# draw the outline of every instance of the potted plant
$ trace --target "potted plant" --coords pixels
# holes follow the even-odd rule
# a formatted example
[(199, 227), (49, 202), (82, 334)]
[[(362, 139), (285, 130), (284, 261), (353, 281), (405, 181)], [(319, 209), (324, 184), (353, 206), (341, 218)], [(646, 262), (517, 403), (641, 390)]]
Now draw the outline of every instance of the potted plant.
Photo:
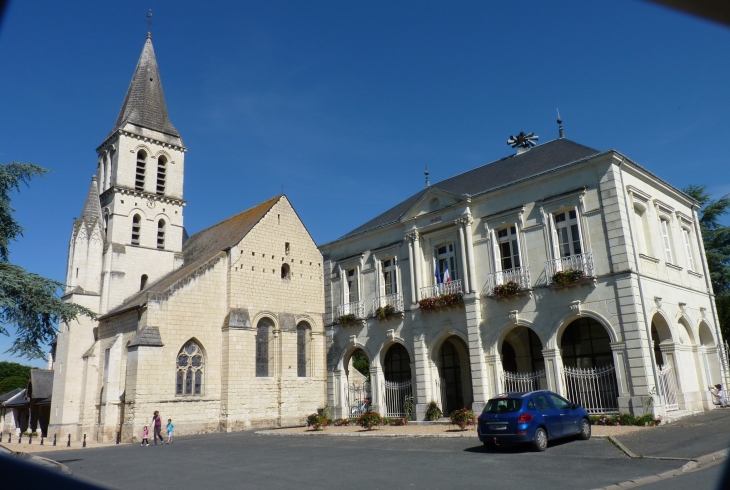
[(340, 316), (338, 321), (340, 325), (345, 326), (351, 326), (356, 324), (358, 320), (357, 316), (356, 315), (352, 313), (348, 313)]
[(376, 318), (380, 321), (386, 321), (395, 315), (396, 311), (395, 307), (391, 304), (387, 304), (376, 309), (375, 314)]
[(314, 430), (321, 430), (328, 425), (329, 425), (330, 421), (324, 414), (318, 413), (312, 413), (307, 418), (307, 426), (312, 428)]
[(462, 408), (454, 411), (450, 414), (451, 423), (460, 427), (461, 430), (465, 430), (468, 426), (472, 426), (476, 424), (476, 417), (473, 411), (466, 408)]
[(576, 283), (583, 279), (585, 277), (585, 273), (581, 270), (571, 268), (564, 271), (559, 271), (555, 273), (552, 277), (552, 282), (559, 286), (565, 286)]
[(376, 427), (382, 425), (382, 418), (378, 412), (368, 411), (360, 416), (357, 422), (360, 426), (368, 430), (371, 430)]
[(436, 401), (430, 401), (427, 407), (426, 414), (426, 418), (430, 421), (434, 421), (440, 419), (443, 415), (439, 405)]
[(424, 310), (428, 310), (433, 311), (442, 308), (458, 306), (463, 304), (463, 293), (458, 292), (456, 293), (452, 293), (442, 294), (436, 297), (427, 298), (419, 301), (419, 307)]
[(522, 291), (522, 287), (516, 282), (511, 280), (506, 283), (498, 285), (493, 288), (492, 293), (495, 296), (499, 299), (505, 299), (514, 296), (519, 295)]

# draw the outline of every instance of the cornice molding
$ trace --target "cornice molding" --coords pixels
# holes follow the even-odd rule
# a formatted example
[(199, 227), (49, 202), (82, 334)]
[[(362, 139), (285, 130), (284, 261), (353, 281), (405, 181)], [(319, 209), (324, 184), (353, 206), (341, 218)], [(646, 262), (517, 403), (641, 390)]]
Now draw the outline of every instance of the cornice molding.
[(117, 193), (127, 196), (137, 197), (166, 204), (171, 204), (183, 207), (188, 203), (182, 199), (173, 198), (168, 196), (155, 194), (144, 191), (139, 191), (125, 186), (115, 185), (109, 188), (100, 195), (100, 198), (103, 199), (112, 194)]

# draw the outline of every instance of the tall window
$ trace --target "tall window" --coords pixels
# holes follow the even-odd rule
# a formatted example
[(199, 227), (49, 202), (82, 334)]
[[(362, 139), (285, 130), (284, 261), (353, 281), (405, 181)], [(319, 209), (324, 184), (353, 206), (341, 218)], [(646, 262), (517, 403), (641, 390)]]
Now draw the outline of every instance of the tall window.
[(576, 209), (564, 212), (554, 214), (555, 230), (557, 238), (558, 251), (561, 257), (566, 257), (583, 253), (583, 249), (579, 223)]
[(651, 242), (651, 237), (648, 233), (648, 228), (647, 211), (639, 206), (634, 206), (634, 212), (635, 234), (636, 245), (641, 253), (652, 256), (653, 254)]
[(135, 214), (133, 218), (132, 230), (131, 245), (139, 245), (140, 243), (141, 216), (139, 214)]
[(147, 155), (145, 151), (141, 150), (137, 152), (137, 161), (135, 183), (135, 190), (139, 191), (143, 191), (144, 189), (145, 171)]
[(382, 261), (381, 267), (382, 265), (383, 293), (385, 295), (396, 294), (398, 291), (397, 283), (396, 258), (392, 258)]
[(166, 177), (166, 166), (167, 160), (165, 156), (161, 156), (158, 158), (157, 175), (156, 193), (159, 195), (164, 195), (165, 191)]
[(269, 338), (271, 326), (267, 319), (263, 319), (259, 321), (257, 328), (256, 341), (256, 377), (269, 377)]
[(497, 233), (499, 245), (502, 271), (514, 268), (521, 267), (519, 251), (518, 238), (516, 226), (511, 226), (500, 230)]
[(104, 213), (104, 231), (105, 235), (106, 235), (108, 231), (109, 213), (108, 209), (106, 209)]
[(176, 376), (176, 395), (201, 395), (202, 393), (204, 361), (202, 349), (195, 341), (189, 341), (181, 350), (177, 357), (176, 367), (177, 371)]
[(393, 382), (400, 382), (411, 381), (411, 371), (409, 354), (403, 345), (399, 344), (394, 344), (388, 350), (385, 357), (383, 368), (385, 380)]
[(668, 263), (673, 263), (672, 245), (671, 241), (670, 230), (670, 225), (668, 219), (660, 218), (660, 223), (662, 238), (662, 242), (664, 250), (665, 256), (665, 261)]
[(165, 249), (165, 232), (166, 224), (163, 218), (158, 221), (157, 242), (157, 249)]
[(358, 280), (356, 270), (355, 268), (346, 271), (347, 297), (348, 303), (351, 303), (359, 301)]
[(444, 283), (447, 279), (454, 280), (458, 278), (458, 272), (456, 266), (457, 266), (453, 243), (449, 243), (435, 248), (436, 266), (439, 272), (439, 276)]
[(565, 330), (561, 338), (560, 344), (563, 362), (565, 366), (584, 368), (593, 368), (613, 364), (613, 356), (610, 345), (610, 337), (603, 325), (591, 318), (582, 318), (572, 322)]
[(299, 377), (304, 377), (311, 376), (310, 357), (309, 355), (311, 338), (311, 329), (308, 323), (302, 321), (297, 327), (297, 372)]
[(144, 274), (141, 276), (140, 283), (140, 291), (144, 289), (145, 289), (146, 286), (148, 281), (148, 275)]
[(691, 243), (691, 239), (690, 232), (686, 229), (682, 227), (682, 233), (687, 259), (688, 269), (691, 271), (695, 271), (694, 259), (693, 254)]

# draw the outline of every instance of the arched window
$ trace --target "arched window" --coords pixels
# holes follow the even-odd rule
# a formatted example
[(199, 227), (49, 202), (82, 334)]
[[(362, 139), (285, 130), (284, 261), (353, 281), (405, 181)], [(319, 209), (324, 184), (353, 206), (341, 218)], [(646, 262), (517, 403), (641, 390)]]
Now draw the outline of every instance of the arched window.
[(256, 341), (256, 377), (269, 377), (269, 360), (270, 362), (269, 349), (270, 333), (272, 329), (271, 320), (264, 318), (259, 321), (257, 328)]
[(167, 160), (165, 156), (161, 156), (158, 158), (157, 175), (157, 180), (156, 193), (159, 195), (164, 195), (165, 191), (166, 177), (166, 166)]
[(613, 356), (610, 344), (610, 337), (605, 327), (597, 321), (591, 318), (582, 318), (574, 321), (566, 328), (562, 335), (560, 344), (563, 362), (565, 366), (581, 368), (593, 368), (613, 364)]
[(166, 224), (163, 218), (158, 221), (157, 242), (157, 249), (165, 249), (165, 230)]
[(141, 216), (139, 214), (135, 214), (133, 218), (132, 232), (131, 245), (139, 245), (140, 243)]
[(146, 287), (148, 280), (148, 276), (145, 274), (144, 273), (141, 277), (140, 286), (140, 291), (144, 289)]
[(291, 278), (290, 271), (290, 267), (288, 264), (284, 263), (281, 268), (281, 278), (284, 279), (289, 279)]
[(145, 170), (147, 155), (145, 151), (141, 150), (137, 154), (136, 179), (135, 180), (135, 190), (140, 191), (144, 191)]
[(411, 381), (411, 371), (409, 354), (403, 345), (396, 343), (389, 348), (386, 354), (383, 368), (386, 381), (397, 382), (402, 382)]
[(177, 371), (176, 376), (176, 395), (202, 395), (204, 362), (203, 353), (199, 345), (194, 341), (189, 341), (181, 350), (177, 357), (176, 367)]
[(106, 209), (104, 213), (104, 231), (105, 235), (106, 235), (108, 231), (109, 213), (108, 209)]
[(304, 377), (311, 376), (310, 356), (311, 328), (309, 324), (305, 322), (300, 322), (297, 326), (297, 369), (298, 377)]

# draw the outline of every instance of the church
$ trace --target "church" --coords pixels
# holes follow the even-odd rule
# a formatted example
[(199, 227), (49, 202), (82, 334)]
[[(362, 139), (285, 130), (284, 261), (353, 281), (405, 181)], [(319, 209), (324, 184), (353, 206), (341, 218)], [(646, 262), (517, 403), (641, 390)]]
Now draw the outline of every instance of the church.
[(306, 416), (326, 404), (323, 266), (321, 253), (285, 195), (276, 196), (188, 237), (185, 229), (183, 187), (186, 149), (180, 134), (169, 119), (152, 41), (149, 32), (117, 120), (97, 150), (98, 161), (80, 217), (74, 221), (69, 250), (64, 300), (85, 306), (98, 314), (96, 321), (85, 318), (60, 327), (53, 353), (54, 376), (48, 433), (78, 441), (84, 436), (102, 442), (139, 440), (143, 426), (150, 424), (154, 410), (174, 421), (177, 435), (301, 424)]

